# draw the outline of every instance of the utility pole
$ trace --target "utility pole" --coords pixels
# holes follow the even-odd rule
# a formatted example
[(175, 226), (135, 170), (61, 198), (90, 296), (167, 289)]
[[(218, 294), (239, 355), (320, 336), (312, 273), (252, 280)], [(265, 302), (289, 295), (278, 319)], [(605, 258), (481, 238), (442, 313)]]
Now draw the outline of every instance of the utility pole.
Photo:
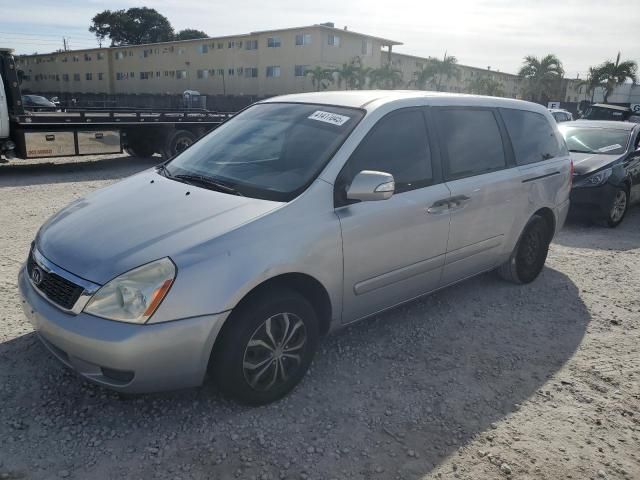
[(63, 39), (63, 49), (64, 51), (68, 51), (68, 47), (66, 38), (65, 37), (61, 38)]

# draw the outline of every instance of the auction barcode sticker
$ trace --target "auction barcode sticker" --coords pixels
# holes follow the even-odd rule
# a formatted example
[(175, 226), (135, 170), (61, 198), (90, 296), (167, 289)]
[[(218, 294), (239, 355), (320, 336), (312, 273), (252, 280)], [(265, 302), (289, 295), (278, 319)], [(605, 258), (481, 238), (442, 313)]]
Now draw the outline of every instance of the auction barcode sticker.
[(350, 117), (329, 112), (323, 111), (316, 111), (307, 118), (310, 119), (332, 124), (335, 125), (340, 126), (347, 122), (350, 118)]

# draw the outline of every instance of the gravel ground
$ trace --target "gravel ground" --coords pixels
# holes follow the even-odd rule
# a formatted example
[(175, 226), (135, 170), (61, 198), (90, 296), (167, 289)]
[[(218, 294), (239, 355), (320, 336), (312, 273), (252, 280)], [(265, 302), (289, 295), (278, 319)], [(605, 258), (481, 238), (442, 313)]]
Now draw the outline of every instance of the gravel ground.
[(0, 165), (0, 478), (76, 479), (147, 478), (196, 479), (398, 479), (439, 478), (486, 479), (640, 479), (640, 207), (633, 210), (619, 229), (611, 230), (571, 222), (553, 243), (547, 265), (540, 278), (528, 286), (514, 286), (486, 274), (361, 323), (325, 339), (307, 377), (291, 395), (276, 404), (258, 408), (242, 407), (220, 397), (213, 386), (172, 393), (125, 398), (87, 383), (57, 363), (39, 343), (21, 312), (15, 277), (37, 229), (48, 216), (77, 197), (151, 165), (156, 162), (122, 156), (99, 160), (91, 159)]

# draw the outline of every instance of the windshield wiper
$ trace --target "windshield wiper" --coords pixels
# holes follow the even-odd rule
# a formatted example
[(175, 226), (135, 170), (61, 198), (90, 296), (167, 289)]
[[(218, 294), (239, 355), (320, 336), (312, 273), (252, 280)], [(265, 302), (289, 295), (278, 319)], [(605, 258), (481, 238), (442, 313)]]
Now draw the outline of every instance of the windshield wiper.
[(156, 166), (157, 172), (168, 178), (173, 178), (173, 177), (169, 171), (165, 164), (160, 164)]
[(583, 150), (571, 149), (568, 151), (575, 153), (595, 153), (594, 151), (590, 150)]
[(240, 196), (245, 196), (230, 185), (212, 178), (201, 175), (185, 174), (182, 174), (171, 177), (186, 182), (184, 183), (198, 184), (206, 188), (222, 192)]

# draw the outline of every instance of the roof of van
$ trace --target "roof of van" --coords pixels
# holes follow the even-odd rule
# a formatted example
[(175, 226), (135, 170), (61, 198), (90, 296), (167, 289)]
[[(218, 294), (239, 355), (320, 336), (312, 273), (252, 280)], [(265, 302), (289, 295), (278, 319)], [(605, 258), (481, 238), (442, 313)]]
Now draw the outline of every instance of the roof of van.
[(481, 106), (517, 108), (542, 112), (547, 112), (546, 108), (538, 104), (520, 100), (498, 97), (415, 90), (354, 90), (350, 91), (336, 91), (314, 92), (284, 95), (270, 98), (260, 103), (283, 102), (320, 104), (358, 108), (365, 108), (374, 102), (378, 105), (400, 100), (409, 100), (413, 99), (420, 100), (424, 105), (424, 99), (428, 99), (426, 103), (431, 103), (439, 105), (447, 104), (456, 105)]

